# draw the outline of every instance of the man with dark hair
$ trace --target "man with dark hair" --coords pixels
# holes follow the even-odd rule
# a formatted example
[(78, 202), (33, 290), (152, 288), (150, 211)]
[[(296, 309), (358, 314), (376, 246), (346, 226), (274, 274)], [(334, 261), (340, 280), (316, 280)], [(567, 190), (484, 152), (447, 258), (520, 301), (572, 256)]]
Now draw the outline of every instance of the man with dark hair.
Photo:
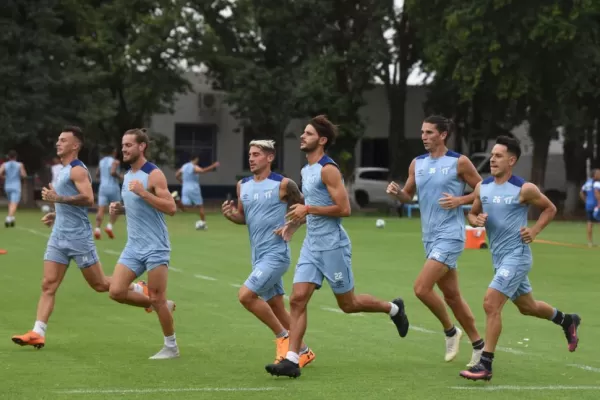
[(8, 201), (8, 214), (5, 220), (5, 227), (15, 227), (15, 216), (21, 197), (21, 180), (27, 176), (23, 163), (17, 161), (17, 154), (15, 150), (10, 150), (7, 155), (9, 160), (0, 165), (0, 177), (4, 177), (4, 188)]
[[(75, 261), (89, 285), (97, 292), (109, 291), (110, 277), (105, 276), (98, 257), (87, 212), (88, 208), (94, 204), (94, 198), (90, 175), (84, 163), (77, 158), (83, 144), (83, 133), (79, 128), (69, 127), (61, 132), (56, 144), (57, 154), (64, 166), (60, 172), (55, 185), (51, 184), (42, 189), (42, 200), (55, 204), (55, 211), (45, 215), (42, 220), (45, 225), (53, 227), (44, 256), (42, 291), (38, 304), (36, 321), (32, 330), (22, 335), (16, 335), (11, 338), (13, 342), (22, 346), (29, 345), (38, 348), (44, 347), (48, 321), (54, 308), (56, 293), (64, 278), (71, 260)], [(127, 299), (149, 303), (149, 298), (143, 294), (143, 287), (137, 284), (128, 287)]]
[[(445, 361), (450, 362), (458, 355), (462, 331), (453, 324), (446, 307), (446, 303), (452, 310), (454, 315), (469, 337), (472, 344), (472, 357), (467, 366), (472, 366), (478, 363), (484, 344), (476, 328), (473, 314), (460, 292), (458, 281), (457, 261), (464, 248), (465, 236), (465, 219), (462, 205), (472, 204), (474, 194), (464, 195), (465, 183), (474, 188), (482, 179), (470, 159), (446, 148), (446, 141), (454, 131), (454, 124), (452, 120), (435, 115), (426, 118), (422, 123), (421, 137), (427, 153), (414, 159), (409, 168), (409, 175), (403, 190), (393, 181), (389, 185), (386, 191), (404, 203), (411, 203), (416, 190), (417, 191), (426, 261), (414, 284), (414, 293), (431, 311), (441, 323), (446, 337)], [(445, 298), (443, 300), (434, 289), (436, 284)]]
[(287, 216), (289, 222), (277, 232), (286, 240), (290, 240), (293, 234), (303, 222), (307, 224), (307, 231), (295, 272), (290, 300), (291, 314), (289, 349), (285, 359), (278, 363), (267, 365), (266, 369), (271, 375), (297, 377), (301, 374), (299, 363), (301, 345), (307, 326), (307, 305), (314, 291), (320, 288), (325, 278), (335, 295), (339, 308), (346, 313), (371, 312), (388, 314), (395, 325), (400, 336), (405, 337), (409, 327), (409, 322), (405, 313), (403, 300), (399, 297), (391, 302), (382, 301), (368, 294), (355, 294), (351, 260), (351, 242), (341, 223), (341, 219), (350, 215), (350, 203), (338, 165), (325, 152), (337, 137), (337, 128), (323, 115), (314, 118), (309, 122), (301, 136), (300, 148), (306, 155), (308, 162), (302, 169), (302, 187), (305, 203), (292, 205)]
[[(516, 139), (501, 135), (497, 140), (490, 160), (491, 176), (476, 186), (473, 207), (467, 217), (472, 226), (485, 226), (488, 233), (495, 275), (486, 293), (483, 304), (486, 315), (486, 337), (484, 350), (479, 363), (468, 370), (459, 373), (463, 378), (474, 380), (490, 380), (492, 376), (492, 365), (495, 350), (502, 328), (501, 314), (504, 306), (509, 299), (514, 303), (522, 314), (549, 320), (562, 327), (566, 337), (569, 351), (575, 351), (579, 341), (577, 331), (582, 319), (576, 314), (565, 314), (545, 302), (534, 299), (528, 275), (532, 265), (532, 255), (529, 245), (554, 217), (557, 209), (548, 198), (540, 192), (537, 186), (513, 175), (512, 171), (521, 153), (519, 143)], [(527, 227), (527, 216), (529, 204), (537, 207), (543, 211), (533, 227)]]
[(197, 229), (203, 230), (207, 228), (201, 188), (199, 181), (199, 174), (208, 172), (213, 170), (219, 166), (219, 162), (215, 162), (209, 166), (205, 168), (198, 166), (200, 156), (194, 155), (190, 161), (182, 166), (176, 173), (176, 177), (182, 184), (181, 204), (185, 207), (198, 207), (199, 211), (200, 220), (196, 222)]

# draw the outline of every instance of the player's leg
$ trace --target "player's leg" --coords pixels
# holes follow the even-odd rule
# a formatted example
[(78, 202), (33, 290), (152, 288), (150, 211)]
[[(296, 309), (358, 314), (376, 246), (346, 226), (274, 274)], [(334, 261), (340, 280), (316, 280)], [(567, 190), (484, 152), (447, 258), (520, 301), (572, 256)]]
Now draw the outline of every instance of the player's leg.
[(307, 246), (303, 245), (295, 271), (292, 292), (290, 298), (290, 311), (289, 348), (285, 359), (277, 364), (270, 364), (266, 366), (266, 371), (272, 375), (279, 376), (287, 376), (296, 378), (301, 375), (299, 363), (300, 359), (299, 353), (307, 325), (307, 305), (315, 290), (321, 287), (324, 276), (317, 267), (318, 260), (316, 258), (314, 253), (307, 249)]
[(594, 221), (593, 210), (588, 211), (587, 209), (586, 212), (587, 220), (586, 229), (588, 244), (588, 246), (591, 247), (593, 246), (593, 223)]
[(96, 215), (96, 227), (94, 231), (94, 236), (97, 240), (101, 239), (101, 230), (104, 217), (107, 207), (109, 204), (107, 197), (104, 192), (99, 190), (98, 197), (98, 207)]
[(492, 366), (495, 351), (502, 329), (502, 320), (501, 313), (508, 299), (514, 299), (518, 292), (519, 288), (527, 279), (527, 275), (531, 267), (531, 257), (512, 257), (507, 254), (495, 268), (495, 274), (493, 279), (486, 292), (483, 305), (486, 316), (486, 329), (484, 349), (479, 363), (468, 370), (460, 372), (460, 375), (467, 379), (476, 380), (490, 380), (492, 377)]
[(8, 198), (8, 214), (5, 220), (5, 227), (15, 227), (16, 213), (21, 197), (21, 190), (7, 190), (6, 194)]
[(56, 293), (65, 276), (69, 262), (69, 259), (65, 253), (51, 244), (49, 244), (44, 257), (44, 267), (43, 278), (41, 288), (41, 294), (38, 302), (36, 318), (33, 329), (23, 335), (16, 335), (11, 338), (13, 342), (20, 345), (31, 345), (37, 348), (42, 348), (45, 344), (45, 335), (48, 322), (54, 308)]
[[(454, 315), (467, 334), (472, 344), (473, 349), (471, 361), (466, 365), (470, 368), (479, 362), (484, 345), (484, 342), (476, 328), (474, 316), (469, 306), (461, 294), (459, 288), (457, 269), (451, 268), (438, 282), (438, 286), (444, 296), (444, 301), (452, 310)], [(459, 344), (450, 338), (447, 341), (447, 345)], [(458, 346), (456, 346), (456, 354), (458, 351)]]
[(518, 308), (521, 314), (549, 320), (557, 325), (561, 326), (566, 337), (569, 351), (572, 352), (576, 350), (579, 340), (577, 332), (579, 326), (581, 322), (579, 315), (575, 314), (566, 314), (546, 303), (542, 301), (536, 300), (533, 297), (529, 280), (527, 280), (520, 287), (513, 302)]
[(109, 289), (109, 295), (111, 299), (119, 303), (144, 308), (148, 311), (151, 311), (151, 302), (148, 295), (144, 294), (143, 288), (132, 285), (132, 282), (145, 271), (145, 267), (127, 247), (123, 251), (116, 265), (112, 275), (109, 279), (110, 286)]
[(152, 257), (147, 261), (148, 285), (149, 296), (153, 308), (157, 314), (164, 336), (164, 345), (162, 349), (149, 359), (167, 359), (179, 357), (180, 353), (177, 345), (172, 311), (174, 310), (175, 303), (167, 299), (167, 289), (168, 273), (169, 253), (167, 250), (162, 256), (158, 254)]

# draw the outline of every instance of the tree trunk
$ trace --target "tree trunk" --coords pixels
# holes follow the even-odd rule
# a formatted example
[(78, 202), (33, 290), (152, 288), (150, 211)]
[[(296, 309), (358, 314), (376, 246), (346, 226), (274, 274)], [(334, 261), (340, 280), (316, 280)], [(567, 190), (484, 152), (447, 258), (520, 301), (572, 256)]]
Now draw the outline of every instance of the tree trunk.
[(389, 143), (390, 177), (393, 180), (401, 179), (405, 177), (407, 173), (406, 141), (405, 136), (405, 105), (407, 89), (406, 80), (401, 77), (400, 81), (397, 85), (393, 84), (388, 85), (386, 89), (390, 116), (388, 137)]
[[(533, 153), (530, 178), (530, 182), (538, 186), (540, 191), (544, 192), (545, 176), (549, 146), (551, 138), (551, 129), (552, 127), (548, 119), (542, 116), (541, 118), (530, 120), (530, 131), (529, 133), (533, 141)], [(529, 216), (531, 219), (535, 219), (539, 216), (540, 212), (536, 207), (530, 207)]]

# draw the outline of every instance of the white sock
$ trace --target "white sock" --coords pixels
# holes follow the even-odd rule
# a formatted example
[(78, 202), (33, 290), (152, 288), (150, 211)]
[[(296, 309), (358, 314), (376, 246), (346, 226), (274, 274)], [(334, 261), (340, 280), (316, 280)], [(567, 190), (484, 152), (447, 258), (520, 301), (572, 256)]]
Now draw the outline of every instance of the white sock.
[(95, 231), (100, 232), (101, 228), (100, 230), (100, 227), (96, 227), (95, 230)]
[(286, 355), (286, 358), (296, 364), (299, 364), (299, 354), (289, 351), (288, 351)]
[(47, 324), (41, 321), (35, 321), (34, 328), (33, 326), (33, 331), (43, 337), (45, 337), (46, 330), (47, 328)]
[(389, 312), (389, 315), (393, 317), (394, 316), (399, 312), (399, 307), (394, 303), (390, 302), (391, 308)]
[(133, 286), (133, 291), (137, 293), (142, 293), (143, 295), (144, 291), (142, 285), (138, 284), (139, 283), (134, 283)]
[(112, 225), (110, 222), (108, 225), (107, 223), (107, 228), (108, 230), (112, 230)]
[(164, 345), (167, 347), (177, 347), (176, 338), (175, 332), (172, 336), (165, 336), (164, 339)]

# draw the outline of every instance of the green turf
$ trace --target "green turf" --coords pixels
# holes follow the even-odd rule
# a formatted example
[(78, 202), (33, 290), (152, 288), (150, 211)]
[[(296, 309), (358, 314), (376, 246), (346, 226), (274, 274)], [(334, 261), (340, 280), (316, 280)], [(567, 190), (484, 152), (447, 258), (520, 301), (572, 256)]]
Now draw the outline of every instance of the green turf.
[[(147, 359), (162, 347), (162, 336), (155, 314), (111, 302), (106, 294), (93, 293), (73, 265), (59, 291), (55, 310), (49, 324), (46, 348), (39, 351), (14, 345), (9, 336), (32, 329), (42, 273), (42, 259), (49, 230), (39, 223), (40, 213), (19, 213), (17, 229), (0, 229), (0, 247), (9, 251), (0, 257), (2, 311), (0, 322), (0, 399), (101, 399), (105, 398), (250, 399), (480, 399), (482, 395), (487, 399), (600, 399), (600, 347), (593, 337), (600, 334), (598, 292), (600, 251), (593, 249), (581, 249), (534, 243), (534, 266), (530, 276), (536, 296), (568, 312), (576, 311), (582, 316), (581, 341), (577, 353), (569, 353), (561, 329), (547, 321), (522, 316), (509, 304), (504, 313), (504, 330), (499, 345), (506, 350), (496, 352), (493, 383), (486, 384), (469, 382), (457, 377), (472, 353), (466, 339), (456, 361), (444, 363), (444, 341), (438, 322), (413, 294), (412, 285), (424, 261), (418, 219), (388, 218), (386, 229), (375, 229), (375, 217), (351, 217), (344, 222), (353, 242), (353, 265), (357, 291), (370, 293), (388, 300), (403, 295), (412, 326), (422, 330), (411, 330), (406, 339), (399, 338), (387, 315), (346, 315), (332, 311), (337, 305), (327, 285), (315, 295), (309, 307), (309, 326), (306, 340), (318, 356), (298, 380), (270, 377), (263, 369), (275, 356), (271, 333), (237, 303), (235, 284), (242, 284), (250, 269), (250, 250), (245, 227), (235, 226), (218, 215), (208, 215), (209, 231), (195, 231), (193, 215), (178, 215), (168, 220), (173, 250), (168, 296), (177, 301), (175, 319), (181, 359), (155, 362)], [(462, 293), (475, 312), (478, 327), (483, 331), (482, 299), (492, 274), (488, 250), (466, 250), (459, 260)], [(124, 243), (124, 224), (120, 220), (115, 228), (118, 238), (112, 241), (105, 237), (96, 244), (106, 273), (110, 274)], [(547, 240), (585, 244), (584, 224), (555, 223), (540, 237)], [(506, 385), (517, 387), (588, 386), (588, 390), (500, 390)], [(295, 261), (305, 232), (299, 232), (292, 242)], [(193, 391), (199, 390), (255, 388), (269, 391)], [(458, 390), (452, 387), (499, 389), (488, 392)], [(286, 289), (291, 290), (292, 270), (286, 276)], [(591, 366), (597, 370), (583, 370), (568, 364)], [(199, 279), (195, 275), (211, 277), (216, 280)], [(85, 393), (65, 393), (79, 388)], [(125, 390), (148, 390), (142, 393)]]

